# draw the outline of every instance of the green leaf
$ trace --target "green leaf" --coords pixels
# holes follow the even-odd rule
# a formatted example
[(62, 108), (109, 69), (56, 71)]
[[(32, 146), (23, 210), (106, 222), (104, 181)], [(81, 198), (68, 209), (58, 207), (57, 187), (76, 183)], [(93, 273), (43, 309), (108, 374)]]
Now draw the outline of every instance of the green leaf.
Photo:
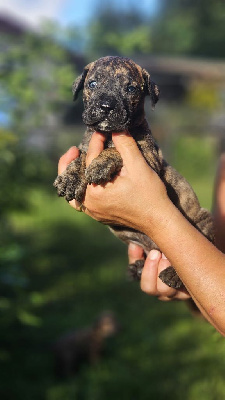
[(38, 327), (42, 325), (42, 319), (27, 311), (23, 310), (19, 310), (17, 316), (19, 320), (22, 324), (28, 325), (36, 327)]

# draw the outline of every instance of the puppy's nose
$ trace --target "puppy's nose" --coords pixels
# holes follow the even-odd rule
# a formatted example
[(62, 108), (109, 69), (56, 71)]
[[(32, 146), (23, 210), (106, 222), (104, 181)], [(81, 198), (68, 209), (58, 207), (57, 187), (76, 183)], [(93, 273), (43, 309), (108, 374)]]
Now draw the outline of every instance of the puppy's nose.
[(105, 111), (109, 111), (114, 109), (116, 102), (114, 98), (110, 97), (105, 97), (100, 100), (100, 107)]

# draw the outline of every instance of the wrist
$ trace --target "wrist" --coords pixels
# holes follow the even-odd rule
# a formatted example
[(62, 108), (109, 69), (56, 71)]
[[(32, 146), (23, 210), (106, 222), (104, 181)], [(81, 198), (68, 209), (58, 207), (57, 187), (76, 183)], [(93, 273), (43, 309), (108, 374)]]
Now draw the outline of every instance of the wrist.
[[(165, 197), (161, 198), (156, 207), (152, 208), (151, 204), (146, 211), (146, 218), (143, 218), (142, 223), (142, 230), (147, 236), (151, 237), (152, 240), (158, 244), (158, 239), (160, 236), (160, 241), (163, 240), (163, 235), (168, 236), (170, 230), (170, 226), (172, 222), (175, 218), (177, 211), (178, 211), (176, 207), (171, 201), (167, 195)], [(148, 210), (151, 206), (151, 211)]]

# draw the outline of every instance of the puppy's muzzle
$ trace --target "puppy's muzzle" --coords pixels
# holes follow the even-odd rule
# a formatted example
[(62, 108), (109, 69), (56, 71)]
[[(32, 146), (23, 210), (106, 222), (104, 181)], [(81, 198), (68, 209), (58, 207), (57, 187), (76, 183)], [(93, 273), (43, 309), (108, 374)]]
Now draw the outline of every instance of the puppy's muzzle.
[(104, 93), (98, 97), (92, 97), (92, 99), (86, 103), (84, 112), (83, 113), (83, 120), (86, 125), (94, 127), (95, 129), (103, 132), (107, 132), (118, 131), (126, 129), (128, 118), (128, 112), (124, 103), (123, 103), (118, 96), (118, 100), (115, 96), (109, 95)]
[(116, 101), (114, 97), (105, 96), (101, 99), (100, 100), (99, 105), (101, 109), (105, 111), (105, 113), (107, 113), (112, 110), (114, 110), (116, 105)]

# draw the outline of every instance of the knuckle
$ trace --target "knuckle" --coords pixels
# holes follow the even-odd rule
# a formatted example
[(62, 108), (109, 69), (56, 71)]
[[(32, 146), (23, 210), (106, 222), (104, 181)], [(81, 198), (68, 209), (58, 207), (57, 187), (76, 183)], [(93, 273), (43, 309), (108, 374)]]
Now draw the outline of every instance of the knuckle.
[(102, 206), (103, 202), (102, 201), (102, 187), (99, 185), (90, 184), (87, 188), (85, 198), (85, 202), (84, 202), (86, 207), (91, 210), (96, 209), (97, 209)]
[(89, 186), (88, 184), (87, 192), (88, 196), (93, 199), (96, 200), (98, 199), (100, 194), (101, 194), (101, 186), (99, 185), (90, 184)]

